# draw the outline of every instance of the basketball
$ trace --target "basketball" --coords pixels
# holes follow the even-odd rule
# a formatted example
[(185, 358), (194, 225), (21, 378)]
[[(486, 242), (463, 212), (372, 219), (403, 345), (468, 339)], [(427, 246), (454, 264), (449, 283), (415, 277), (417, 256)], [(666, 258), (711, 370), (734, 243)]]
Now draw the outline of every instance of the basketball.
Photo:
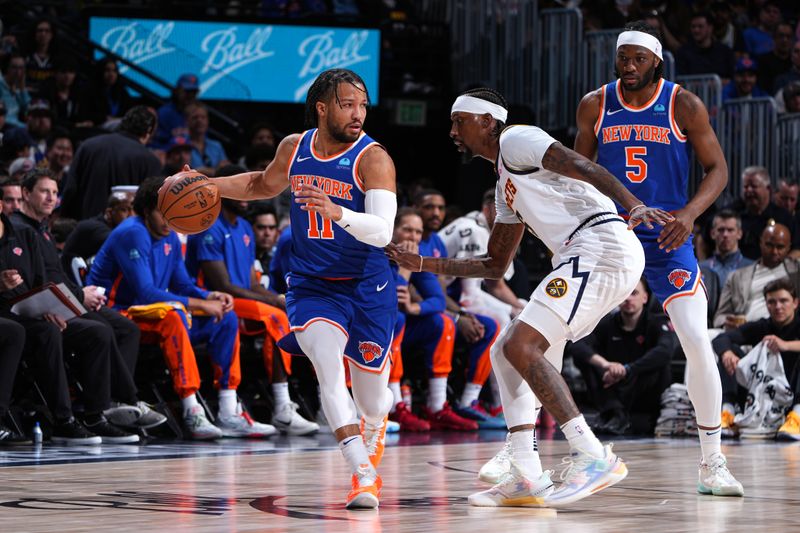
[(167, 178), (159, 191), (158, 208), (171, 228), (178, 232), (186, 234), (195, 234), (206, 230), (214, 223), (220, 212), (221, 204), (218, 187), (205, 176), (195, 171), (183, 171)]

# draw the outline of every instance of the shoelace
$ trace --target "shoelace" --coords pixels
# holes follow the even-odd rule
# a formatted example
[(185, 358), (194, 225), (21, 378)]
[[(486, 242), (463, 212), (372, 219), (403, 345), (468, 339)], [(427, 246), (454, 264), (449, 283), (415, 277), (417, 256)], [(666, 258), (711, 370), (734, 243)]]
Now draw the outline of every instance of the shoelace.
[(377, 474), (375, 470), (369, 465), (360, 465), (355, 472), (355, 476), (359, 486), (368, 486), (374, 484), (377, 478)]
[(383, 422), (379, 425), (365, 424), (365, 444), (369, 455), (373, 455), (376, 451), (383, 426)]
[(598, 459), (586, 453), (580, 453), (575, 456), (567, 456), (562, 458), (561, 465), (566, 467), (560, 475), (560, 480), (569, 483), (568, 479), (574, 474), (576, 474)]
[(512, 456), (512, 447), (510, 438), (510, 434), (508, 434), (504, 445), (502, 449), (496, 454), (495, 459), (498, 460), (509, 460)]

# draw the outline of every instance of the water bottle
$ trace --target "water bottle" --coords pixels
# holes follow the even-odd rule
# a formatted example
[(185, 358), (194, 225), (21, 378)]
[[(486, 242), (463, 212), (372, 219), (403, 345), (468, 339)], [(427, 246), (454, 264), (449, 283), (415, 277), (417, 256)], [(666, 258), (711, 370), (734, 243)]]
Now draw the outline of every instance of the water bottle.
[(38, 420), (33, 427), (33, 441), (35, 445), (41, 445), (43, 440), (43, 434)]

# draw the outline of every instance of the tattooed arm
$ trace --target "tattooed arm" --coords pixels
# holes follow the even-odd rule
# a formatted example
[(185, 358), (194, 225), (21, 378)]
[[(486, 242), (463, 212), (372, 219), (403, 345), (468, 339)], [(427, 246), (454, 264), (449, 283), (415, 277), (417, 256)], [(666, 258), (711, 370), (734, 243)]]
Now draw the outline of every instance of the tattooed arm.
[(495, 223), (488, 242), (488, 253), (483, 257), (459, 259), (423, 257), (419, 255), (407, 252), (395, 245), (391, 244), (385, 248), (387, 255), (402, 268), (406, 268), (414, 272), (424, 271), (464, 278), (476, 278), (498, 279), (502, 277), (512, 260), (521, 240), (524, 230), (523, 223), (511, 224)]

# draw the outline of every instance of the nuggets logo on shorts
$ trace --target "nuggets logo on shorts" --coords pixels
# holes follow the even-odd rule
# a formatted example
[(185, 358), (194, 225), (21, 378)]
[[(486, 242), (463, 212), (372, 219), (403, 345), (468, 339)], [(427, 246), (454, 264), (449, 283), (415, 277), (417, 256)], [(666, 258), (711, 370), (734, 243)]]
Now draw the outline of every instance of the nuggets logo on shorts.
[(673, 269), (668, 275), (668, 280), (672, 285), (678, 289), (682, 289), (688, 282), (691, 278), (693, 272), (683, 269)]
[(555, 298), (559, 298), (563, 297), (566, 293), (568, 289), (568, 285), (566, 281), (562, 278), (556, 278), (547, 283), (545, 289), (546, 293), (551, 297)]
[(380, 359), (383, 355), (383, 349), (376, 343), (369, 341), (360, 341), (358, 347), (359, 351), (362, 355), (363, 359), (365, 363), (369, 363), (376, 359)]

